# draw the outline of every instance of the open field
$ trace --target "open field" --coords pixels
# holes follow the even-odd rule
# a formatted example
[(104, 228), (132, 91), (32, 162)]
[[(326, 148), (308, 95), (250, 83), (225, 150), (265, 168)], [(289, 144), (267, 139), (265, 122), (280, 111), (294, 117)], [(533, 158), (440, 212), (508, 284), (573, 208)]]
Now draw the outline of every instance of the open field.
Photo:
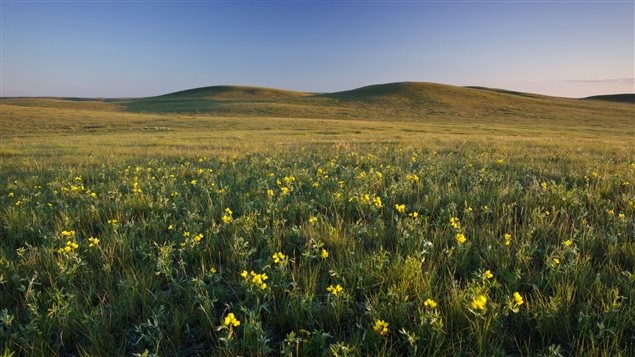
[(403, 83), (324, 95), (229, 86), (140, 99), (94, 100), (30, 98), (0, 99), (0, 350), (9, 355), (337, 355), (632, 355), (635, 335), (635, 108), (632, 104), (553, 98), (494, 90)]

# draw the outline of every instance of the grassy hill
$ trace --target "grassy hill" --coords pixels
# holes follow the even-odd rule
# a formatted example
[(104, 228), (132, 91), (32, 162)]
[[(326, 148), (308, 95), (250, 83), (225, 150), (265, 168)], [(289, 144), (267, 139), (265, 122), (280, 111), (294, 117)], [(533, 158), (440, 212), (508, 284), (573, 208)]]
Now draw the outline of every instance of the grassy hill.
[[(405, 130), (428, 131), (433, 128), (472, 134), (481, 129), (536, 135), (546, 135), (550, 132), (576, 131), (590, 138), (609, 133), (614, 136), (632, 138), (634, 125), (635, 107), (627, 103), (604, 100), (570, 99), (479, 87), (463, 87), (423, 82), (403, 82), (367, 86), (351, 90), (331, 93), (316, 93), (298, 92), (267, 88), (238, 86), (212, 86), (181, 91), (153, 97), (108, 99), (46, 98), (0, 98), (0, 106), (3, 119), (0, 125), (1, 132), (6, 135), (42, 132), (45, 127), (49, 133), (106, 130), (110, 132), (122, 129), (153, 127), (171, 127), (206, 128), (210, 124), (199, 118), (248, 118), (250, 122), (260, 117), (274, 127), (282, 124), (296, 126), (302, 125), (281, 119), (330, 120), (330, 124), (316, 124), (323, 129), (329, 125), (340, 126), (335, 121), (351, 121), (343, 127), (360, 126), (352, 122), (405, 123)], [(421, 129), (414, 124), (423, 124), (428, 129)], [(629, 98), (624, 96), (610, 96), (614, 99)], [(234, 127), (248, 124), (233, 122)]]
[(601, 95), (587, 97), (587, 98), (584, 99), (593, 100), (598, 100), (607, 101), (618, 102), (622, 103), (635, 104), (635, 93), (628, 93), (626, 94)]
[(115, 101), (124, 111), (141, 113), (180, 113), (209, 114), (217, 116), (248, 116), (300, 118), (347, 119), (403, 121), (423, 121), (468, 118), (473, 122), (504, 121), (519, 121), (526, 122), (545, 120), (549, 121), (558, 120), (582, 122), (596, 122), (598, 114), (621, 121), (633, 116), (633, 108), (625, 104), (552, 97), (485, 88), (453, 86), (433, 83), (404, 82), (368, 86), (352, 90), (332, 93), (309, 93), (250, 87), (224, 86), (200, 88), (156, 97)]
[(282, 99), (308, 96), (312, 93), (307, 93), (269, 88), (245, 86), (212, 86), (208, 87), (197, 88), (175, 92), (155, 97), (148, 98), (148, 100), (171, 100), (169, 99), (179, 100), (185, 98), (197, 98), (215, 100), (254, 100), (277, 99)]
[(167, 113), (200, 114), (228, 117), (247, 116), (294, 118), (346, 119), (403, 121), (423, 121), (457, 119), (469, 119), (474, 122), (515, 122), (520, 120), (525, 123), (534, 121), (597, 122), (598, 113), (611, 121), (623, 121), (634, 116), (634, 108), (627, 104), (633, 95), (602, 96), (587, 98), (603, 100), (570, 99), (479, 87), (464, 87), (422, 82), (401, 82), (367, 86), (351, 90), (331, 93), (309, 93), (267, 88), (239, 86), (212, 86), (181, 91), (153, 97), (140, 98), (79, 100), (71, 98), (3, 98), (0, 103), (23, 106), (132, 112), (137, 113)]

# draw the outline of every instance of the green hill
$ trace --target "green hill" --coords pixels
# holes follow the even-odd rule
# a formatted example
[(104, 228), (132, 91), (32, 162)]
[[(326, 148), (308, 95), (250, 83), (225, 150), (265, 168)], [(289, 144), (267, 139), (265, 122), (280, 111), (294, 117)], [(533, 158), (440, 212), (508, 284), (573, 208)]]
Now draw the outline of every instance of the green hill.
[(592, 100), (596, 100), (616, 102), (632, 104), (635, 104), (635, 93), (627, 93), (625, 94), (602, 95), (600, 95), (587, 97), (583, 99)]
[(196, 98), (216, 100), (255, 100), (282, 99), (307, 96), (312, 94), (308, 93), (269, 88), (245, 86), (209, 86), (175, 92), (147, 99), (161, 99), (159, 100), (172, 99), (179, 100), (185, 98), (195, 99)]
[(422, 120), (443, 117), (468, 117), (478, 120), (482, 118), (540, 120), (565, 116), (582, 120), (592, 119), (599, 111), (612, 113), (620, 117), (633, 114), (632, 107), (625, 107), (621, 104), (544, 96), (496, 89), (473, 87), (464, 87), (422, 82), (402, 82), (367, 86), (351, 90), (331, 93), (307, 93), (255, 87), (223, 86), (200, 88), (154, 97), (120, 101), (126, 111), (156, 113), (192, 113), (225, 116), (262, 116), (341, 119)]
[(51, 106), (95, 110), (112, 110), (136, 113), (175, 113), (232, 117), (261, 117), (406, 121), (426, 121), (460, 119), (477, 123), (498, 122), (516, 122), (531, 123), (535, 121), (560, 121), (565, 125), (581, 122), (590, 124), (597, 121), (600, 113), (604, 123), (616, 120), (631, 122), (635, 114), (635, 108), (628, 104), (633, 95), (591, 97), (595, 100), (562, 98), (481, 87), (465, 87), (423, 82), (400, 82), (367, 86), (351, 90), (329, 93), (308, 93), (268, 88), (241, 86), (215, 86), (192, 89), (152, 97), (99, 100), (81, 100), (58, 98), (4, 98), (0, 103), (24, 106)]

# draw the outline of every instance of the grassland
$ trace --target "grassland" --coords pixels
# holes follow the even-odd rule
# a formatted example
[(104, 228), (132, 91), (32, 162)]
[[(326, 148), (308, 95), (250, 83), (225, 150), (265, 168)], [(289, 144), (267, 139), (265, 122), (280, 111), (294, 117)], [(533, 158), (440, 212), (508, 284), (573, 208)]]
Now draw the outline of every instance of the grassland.
[(0, 100), (0, 236), (0, 350), (9, 355), (379, 355), (632, 355), (635, 336), (635, 193), (634, 106), (629, 104), (554, 98), (484, 89), (405, 83), (330, 94), (318, 94), (238, 87), (214, 87), (143, 99), (83, 100), (17, 98)]

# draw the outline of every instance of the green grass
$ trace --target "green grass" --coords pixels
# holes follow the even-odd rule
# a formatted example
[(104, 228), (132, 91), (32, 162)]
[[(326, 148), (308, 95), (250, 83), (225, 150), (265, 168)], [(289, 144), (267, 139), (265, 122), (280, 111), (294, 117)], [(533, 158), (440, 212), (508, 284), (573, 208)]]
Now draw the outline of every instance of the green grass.
[[(635, 151), (633, 147), (633, 119), (626, 104), (564, 100), (469, 89), (476, 96), (505, 96), (483, 116), (447, 114), (388, 120), (311, 117), (309, 105), (296, 106), (294, 116), (228, 115), (181, 113), (131, 113), (118, 101), (76, 101), (53, 99), (3, 99), (0, 103), (0, 348), (7, 355), (338, 355), (632, 355), (635, 336)], [(376, 112), (360, 103), (396, 112), (401, 105), (427, 96), (450, 99), (444, 88), (416, 87), (415, 94), (386, 94), (387, 88), (367, 88), (357, 93), (297, 97), (283, 100), (354, 101), (365, 114)], [(254, 106), (281, 99), (225, 98), (214, 100)], [(504, 107), (518, 98), (527, 106), (524, 115), (504, 114)], [(223, 325), (230, 312), (241, 322), (236, 328)], [(385, 335), (373, 330), (379, 319), (389, 324)], [(250, 272), (267, 274), (265, 289)], [(320, 101), (325, 116), (338, 111)], [(340, 285), (343, 292), (333, 295), (327, 288)], [(529, 110), (538, 104), (549, 117)], [(272, 256), (280, 251), (286, 256), (277, 264)], [(473, 302), (485, 297), (484, 310)], [(514, 303), (515, 291), (522, 297), (522, 304)], [(481, 110), (466, 104), (465, 112)], [(435, 101), (435, 111), (447, 110)], [(408, 83), (399, 90), (413, 91)]]

